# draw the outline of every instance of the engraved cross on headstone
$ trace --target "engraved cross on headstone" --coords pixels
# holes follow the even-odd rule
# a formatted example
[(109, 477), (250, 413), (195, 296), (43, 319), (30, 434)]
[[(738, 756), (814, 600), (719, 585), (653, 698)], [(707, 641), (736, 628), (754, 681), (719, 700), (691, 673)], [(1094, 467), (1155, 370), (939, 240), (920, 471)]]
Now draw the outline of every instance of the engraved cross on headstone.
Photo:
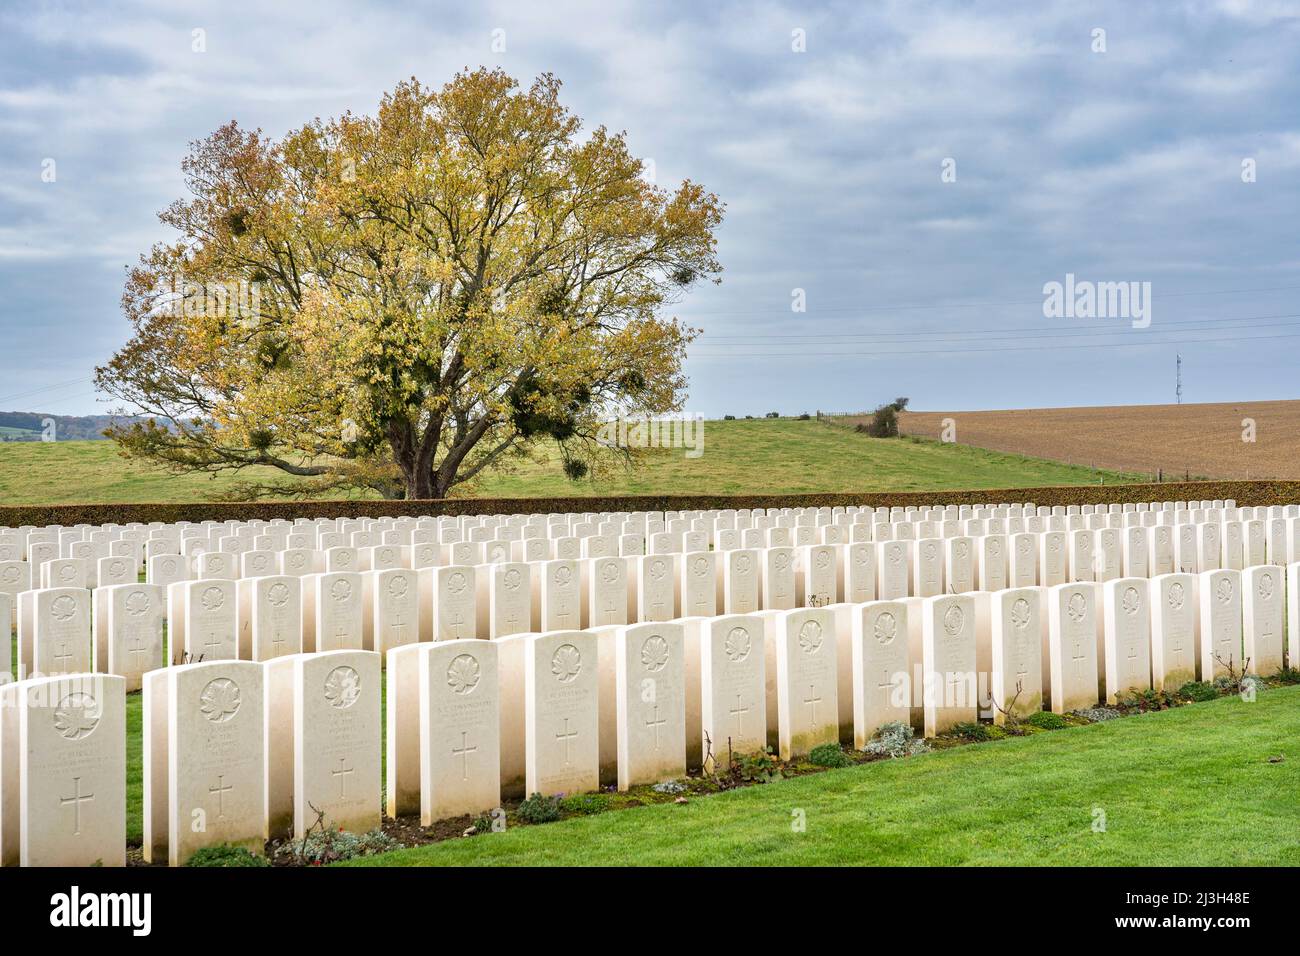
[(660, 727), (667, 723), (666, 718), (659, 717), (657, 703), (653, 707), (653, 717), (646, 720), (646, 727), (653, 727), (655, 740), (654, 749), (660, 751)]
[(346, 799), (346, 778), (355, 772), (354, 768), (348, 767), (346, 757), (339, 757), (340, 769), (331, 771), (331, 775), (337, 778), (340, 784), (339, 799)]
[(569, 718), (563, 718), (564, 723), (563, 730), (556, 733), (556, 739), (563, 743), (565, 755), (564, 762), (567, 767), (571, 764), (571, 742), (578, 737), (578, 730), (569, 731)]
[(810, 705), (810, 721), (814, 726), (816, 723), (816, 705), (823, 701), (820, 697), (815, 695), (815, 690), (814, 685), (810, 684), (810, 694), (809, 698), (804, 699), (803, 703)]
[(218, 776), (217, 786), (209, 786), (209, 794), (216, 794), (218, 806), (218, 819), (224, 818), (223, 794), (233, 791), (233, 785), (224, 785), (224, 775), (220, 774)]
[(95, 798), (94, 793), (82, 794), (80, 790), (80, 777), (73, 777), (74, 791), (73, 796), (59, 798), (60, 807), (71, 805), (74, 810), (74, 835), (80, 835), (80, 805), (85, 802), (92, 802)]
[(477, 752), (477, 746), (469, 746), (467, 743), (467, 732), (462, 730), (462, 740), (460, 748), (453, 747), (452, 752), (453, 756), (459, 756), (462, 761), (462, 780), (468, 780), (467, 764), (468, 756), (473, 753)]
[(742, 706), (742, 695), (737, 692), (736, 699), (736, 705), (728, 712), (735, 718), (736, 728), (736, 736), (739, 737), (743, 735), (743, 716), (751, 710), (747, 707)]

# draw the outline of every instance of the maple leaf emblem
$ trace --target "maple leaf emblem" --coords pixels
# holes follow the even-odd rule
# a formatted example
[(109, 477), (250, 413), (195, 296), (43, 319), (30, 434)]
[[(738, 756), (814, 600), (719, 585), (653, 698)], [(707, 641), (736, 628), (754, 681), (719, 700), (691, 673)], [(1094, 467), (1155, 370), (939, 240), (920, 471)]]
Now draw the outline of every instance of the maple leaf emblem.
[(139, 616), (144, 614), (149, 610), (151, 603), (148, 594), (142, 591), (135, 591), (128, 596), (125, 603), (126, 610), (133, 616)]
[(897, 620), (893, 614), (888, 612), (882, 612), (877, 617), (873, 627), (873, 634), (880, 645), (887, 645), (892, 643), (897, 633)]
[(464, 695), (473, 691), (480, 680), (481, 669), (479, 663), (471, 654), (460, 654), (449, 663), (447, 674), (447, 683), (457, 695)]
[(225, 596), (222, 590), (217, 587), (208, 587), (203, 591), (200, 599), (204, 608), (210, 611), (216, 610), (222, 607), (224, 603)]
[(61, 622), (65, 622), (71, 619), (77, 610), (77, 604), (76, 599), (68, 595), (63, 595), (56, 598), (51, 605), (51, 612), (55, 619)]
[(657, 560), (651, 563), (650, 572), (652, 577), (656, 579), (661, 579), (665, 576), (666, 570), (666, 563), (661, 560)]
[(354, 668), (345, 665), (337, 667), (330, 671), (326, 678), (324, 686), (324, 696), (331, 706), (337, 709), (346, 709), (356, 703), (360, 694), (360, 678), (358, 673)]
[(349, 598), (352, 592), (352, 586), (347, 580), (336, 580), (331, 586), (330, 593), (333, 600), (337, 602), (341, 602)]
[(84, 739), (94, 731), (98, 724), (100, 717), (96, 701), (90, 694), (78, 692), (67, 695), (60, 702), (54, 713), (54, 727), (65, 739), (72, 740)]
[(578, 676), (582, 668), (581, 654), (577, 647), (571, 644), (565, 644), (557, 648), (553, 655), (551, 665), (552, 673), (560, 683), (570, 683)]
[(1216, 586), (1216, 596), (1220, 603), (1226, 604), (1231, 600), (1233, 593), (1233, 587), (1231, 581), (1226, 578), (1221, 578)]
[(815, 653), (823, 644), (823, 632), (821, 624), (815, 620), (806, 620), (800, 627), (798, 633), (798, 642), (803, 651), (808, 654)]
[(616, 566), (613, 562), (606, 562), (602, 568), (602, 578), (605, 583), (611, 584), (618, 580), (618, 570)]
[(394, 598), (401, 598), (405, 596), (409, 589), (409, 581), (405, 575), (393, 575), (388, 582), (387, 589), (390, 596)]
[(233, 718), (241, 707), (241, 693), (237, 684), (229, 678), (217, 678), (208, 683), (200, 695), (200, 712), (208, 720), (214, 723), (223, 723)]
[(669, 658), (669, 647), (667, 641), (661, 636), (656, 635), (650, 637), (643, 643), (640, 654), (642, 665), (651, 672), (658, 672), (666, 666)]
[(825, 551), (818, 551), (816, 558), (816, 564), (818, 568), (823, 569), (828, 568), (830, 561), (830, 554)]
[(1271, 574), (1266, 573), (1260, 576), (1258, 587), (1258, 593), (1261, 598), (1266, 600), (1272, 597), (1273, 591), (1273, 579)]
[(504, 579), (504, 585), (507, 589), (512, 591), (517, 590), (521, 582), (521, 576), (519, 571), (515, 569), (510, 569), (505, 572)]
[(281, 582), (277, 582), (269, 588), (267, 597), (270, 603), (276, 607), (281, 607), (286, 604), (290, 596), (290, 591), (288, 586)]
[[(557, 568), (554, 577), (555, 583), (560, 586), (566, 586), (572, 581), (572, 570), (567, 566), (562, 566)], [(462, 588), (463, 586), (463, 577), (462, 579)], [(455, 587), (453, 590), (457, 590)]]
[(1013, 626), (1019, 629), (1024, 629), (1029, 623), (1031, 615), (1030, 612), (1030, 605), (1027, 600), (1020, 598), (1013, 603), (1010, 613), (1010, 618)]
[(745, 660), (750, 652), (752, 645), (752, 640), (748, 631), (744, 627), (735, 626), (728, 633), (724, 640), (724, 652), (730, 661), (737, 662)]
[(735, 567), (738, 574), (744, 575), (749, 573), (751, 568), (751, 558), (747, 555), (740, 555), (736, 561)]

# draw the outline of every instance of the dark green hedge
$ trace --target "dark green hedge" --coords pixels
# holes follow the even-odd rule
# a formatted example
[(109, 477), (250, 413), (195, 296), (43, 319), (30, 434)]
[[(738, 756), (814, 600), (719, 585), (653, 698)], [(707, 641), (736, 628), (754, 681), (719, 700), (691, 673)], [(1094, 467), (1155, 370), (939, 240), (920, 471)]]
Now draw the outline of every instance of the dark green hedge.
[(744, 495), (662, 495), (540, 498), (478, 498), (425, 500), (291, 501), (236, 503), (163, 503), (0, 506), (0, 524), (8, 527), (143, 522), (205, 521), (330, 517), (507, 514), (549, 512), (639, 511), (866, 505), (874, 507), (1024, 502), (1047, 506), (1123, 502), (1235, 499), (1239, 505), (1251, 506), (1300, 503), (1300, 481), (1203, 481), (1133, 484), (904, 492)]

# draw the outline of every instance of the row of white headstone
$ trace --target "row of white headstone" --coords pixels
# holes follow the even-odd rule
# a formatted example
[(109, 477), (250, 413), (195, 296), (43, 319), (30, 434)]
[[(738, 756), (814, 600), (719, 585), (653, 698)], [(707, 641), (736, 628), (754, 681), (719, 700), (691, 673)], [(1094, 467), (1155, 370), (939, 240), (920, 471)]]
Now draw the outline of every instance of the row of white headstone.
[[(912, 522), (887, 523), (882, 515), (845, 515), (851, 532), (863, 526), (882, 537), (881, 541), (523, 562), (253, 576), (235, 580), (211, 577), (160, 584), (105, 584), (96, 588), (54, 587), (0, 593), (0, 620), (18, 621), (18, 676), (98, 671), (126, 677), (128, 691), (138, 689), (143, 674), (164, 664), (163, 624), (171, 626), (171, 663), (233, 658), (262, 661), (293, 653), (343, 649), (386, 650), (417, 641), (460, 639), (767, 610), (1089, 581), (1199, 572), (1272, 556), (1280, 563), (1300, 554), (1295, 542), (1300, 519), (1284, 517), (1289, 505), (1273, 518), (1226, 518), (1247, 509), (1208, 509), (1211, 520), (1191, 523), (913, 539), (904, 536)], [(1195, 517), (1201, 509), (968, 519), (972, 521), (1040, 522)], [(200, 574), (213, 572), (206, 559), (232, 557), (221, 551), (198, 556)], [(188, 561), (175, 554), (150, 559), (172, 562), (188, 573)], [(26, 562), (10, 561), (0, 572), (26, 573)], [(1228, 545), (1259, 539), (1263, 553)], [(308, 552), (329, 559), (351, 548)], [(59, 559), (65, 571), (83, 559)], [(411, 549), (383, 545), (408, 558)], [(130, 562), (122, 555), (100, 560)], [(1250, 529), (1267, 526), (1261, 538)]]
[[(884, 722), (909, 722), (930, 736), (982, 715), (1000, 721), (1038, 711), (1046, 698), (1056, 713), (1079, 709), (1132, 691), (1169, 689), (1234, 670), (1268, 674), (1284, 665), (1282, 591), (1300, 599), (1300, 563), (1286, 588), (1282, 569), (1273, 566), (1059, 585), (527, 634), (402, 645), (387, 652), (387, 811), (392, 817), (418, 811), (423, 823), (494, 810), (503, 795), (581, 793), (605, 782), (627, 787), (681, 776), (689, 766), (711, 768), (770, 745), (789, 760), (823, 743), (850, 742), (861, 748)], [(288, 655), (264, 663), (223, 659), (161, 668), (144, 675), (144, 853), (178, 865), (203, 846), (234, 843), (260, 852), (265, 840), (328, 826), (363, 831), (380, 823), (381, 654), (360, 649)], [(0, 687), (0, 861), (27, 865), (121, 863), (124, 855), (125, 679), (111, 675), (83, 674), (33, 678)]]

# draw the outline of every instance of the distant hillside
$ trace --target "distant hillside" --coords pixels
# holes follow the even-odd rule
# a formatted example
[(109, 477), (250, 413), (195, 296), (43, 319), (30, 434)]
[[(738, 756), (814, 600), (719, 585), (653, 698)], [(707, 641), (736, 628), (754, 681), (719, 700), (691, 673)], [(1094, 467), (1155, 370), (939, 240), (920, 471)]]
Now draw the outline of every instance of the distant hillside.
[(19, 441), (42, 441), (51, 421), (53, 438), (57, 441), (88, 440), (104, 440), (103, 431), (115, 422), (129, 422), (143, 419), (105, 415), (73, 416), (53, 415), (42, 412), (0, 412), (0, 441), (8, 442)]

